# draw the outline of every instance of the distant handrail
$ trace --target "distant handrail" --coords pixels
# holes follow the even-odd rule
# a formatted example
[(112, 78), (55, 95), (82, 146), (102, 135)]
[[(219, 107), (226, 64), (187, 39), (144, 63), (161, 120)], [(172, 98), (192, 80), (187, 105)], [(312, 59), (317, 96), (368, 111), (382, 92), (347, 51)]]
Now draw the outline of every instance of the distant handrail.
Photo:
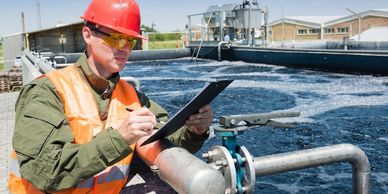
[(46, 59), (42, 59), (37, 57), (31, 53), (27, 48), (24, 52), (24, 55), (35, 65), (39, 68), (39, 72), (40, 71), (44, 74), (49, 72), (55, 70), (48, 62)]
[(195, 61), (196, 62), (199, 55), (200, 50), (202, 46), (203, 42), (205, 38), (205, 35), (207, 32), (208, 27), (210, 23), (211, 19), (213, 15), (213, 12), (211, 12), (207, 23), (205, 27), (204, 31), (202, 35), (201, 41), (199, 46), (198, 49), (196, 56)]
[(43, 75), (42, 74), (27, 57), (23, 56), (21, 57), (22, 65), (22, 75), (23, 85), (25, 85), (32, 81), (33, 80), (37, 77), (41, 75)]

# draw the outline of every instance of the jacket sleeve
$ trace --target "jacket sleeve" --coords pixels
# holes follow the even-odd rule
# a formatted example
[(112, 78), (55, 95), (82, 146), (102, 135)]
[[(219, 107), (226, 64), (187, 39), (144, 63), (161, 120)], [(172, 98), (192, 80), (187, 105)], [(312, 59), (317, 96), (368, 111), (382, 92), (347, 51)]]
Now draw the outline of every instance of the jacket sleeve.
[[(199, 150), (203, 145), (206, 140), (207, 140), (209, 136), (208, 134), (202, 135), (198, 135), (189, 130), (189, 128), (185, 125), (184, 125), (174, 133), (167, 137), (167, 139), (173, 143), (186, 149), (191, 153), (193, 154)], [(157, 119), (156, 129), (157, 127), (157, 129), (163, 126), (163, 124), (167, 122), (168, 120), (168, 115), (167, 111), (158, 104), (152, 100), (148, 99), (143, 93), (138, 93), (140, 102), (143, 106), (147, 106), (155, 115)]]
[(61, 101), (53, 86), (44, 76), (23, 87), (16, 104), (16, 120), (13, 138), (13, 147), (16, 153), (20, 166), (20, 170), (21, 176), (31, 182), (34, 186), (43, 191), (49, 192), (56, 191), (72, 187), (78, 183), (83, 181), (103, 170), (108, 166), (120, 160), (128, 155), (132, 150), (116, 130), (108, 129), (100, 133), (91, 142), (84, 144), (74, 144), (72, 130), (69, 125), (63, 110), (63, 106)]

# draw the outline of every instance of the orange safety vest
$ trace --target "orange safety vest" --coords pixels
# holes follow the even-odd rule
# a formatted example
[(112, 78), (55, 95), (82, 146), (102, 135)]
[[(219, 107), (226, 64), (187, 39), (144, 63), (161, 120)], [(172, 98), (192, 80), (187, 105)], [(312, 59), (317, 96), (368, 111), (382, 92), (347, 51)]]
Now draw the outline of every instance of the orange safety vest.
[[(63, 103), (65, 114), (73, 131), (75, 144), (84, 144), (92, 140), (95, 135), (108, 127), (118, 128), (129, 114), (126, 110), (128, 106), (132, 109), (137, 109), (141, 107), (137, 94), (134, 88), (124, 80), (120, 80), (112, 92), (109, 108), (107, 120), (105, 124), (100, 120), (99, 114), (93, 93), (87, 81), (83, 78), (75, 67), (72, 65), (60, 70), (51, 72), (46, 75), (55, 87)], [(127, 157), (94, 176), (76, 185), (75, 187), (56, 192), (54, 193), (70, 193), (74, 194), (83, 193), (119, 193), (124, 186), (128, 177), (129, 167), (133, 154), (127, 155)], [(17, 194), (27, 194), (43, 193), (34, 187), (30, 182), (23, 178), (21, 178), (15, 152), (12, 153), (11, 170), (8, 183), (9, 192)], [(134, 144), (130, 147), (134, 150)]]

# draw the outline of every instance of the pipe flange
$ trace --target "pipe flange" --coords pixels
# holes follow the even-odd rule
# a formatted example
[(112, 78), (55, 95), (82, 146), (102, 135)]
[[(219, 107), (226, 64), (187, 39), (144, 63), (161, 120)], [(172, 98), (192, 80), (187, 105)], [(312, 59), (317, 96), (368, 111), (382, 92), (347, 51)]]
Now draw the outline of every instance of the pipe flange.
[(237, 182), (236, 167), (235, 169), (234, 161), (228, 150), (225, 147), (221, 146), (212, 146), (209, 151), (213, 153), (213, 156), (208, 162), (211, 166), (217, 167), (215, 168), (222, 171), (220, 172), (224, 175), (226, 186), (225, 194), (233, 194), (237, 192), (236, 188)]
[(244, 165), (244, 180), (243, 185), (244, 189), (244, 193), (249, 194), (254, 192), (254, 190), (256, 174), (254, 166), (253, 159), (249, 152), (245, 146), (240, 146), (239, 153), (241, 156), (241, 157), (245, 159)]

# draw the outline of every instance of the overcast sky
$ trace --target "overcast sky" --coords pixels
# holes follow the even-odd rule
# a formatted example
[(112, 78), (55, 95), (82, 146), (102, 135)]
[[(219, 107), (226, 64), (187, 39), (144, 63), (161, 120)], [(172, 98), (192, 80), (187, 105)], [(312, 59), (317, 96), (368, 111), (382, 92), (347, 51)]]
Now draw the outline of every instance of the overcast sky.
[[(270, 20), (275, 20), (285, 16), (340, 16), (351, 14), (344, 8), (349, 8), (357, 12), (361, 12), (371, 9), (388, 9), (388, 0), (258, 0), (261, 7), (267, 6), (270, 12)], [(187, 22), (187, 15), (198, 13), (205, 12), (210, 5), (233, 3), (239, 3), (244, 0), (137, 0), (140, 6), (142, 17), (142, 24), (149, 26), (154, 22), (158, 31), (166, 31), (183, 30)], [(0, 15), (0, 36), (5, 36), (21, 32), (21, 12), (24, 12), (25, 18), (26, 32), (38, 30), (37, 3), (38, 0), (1, 0)], [(39, 0), (41, 13), (42, 28), (48, 28), (53, 27), (60, 22), (67, 24), (81, 21), (79, 16), (82, 15), (90, 0)]]

